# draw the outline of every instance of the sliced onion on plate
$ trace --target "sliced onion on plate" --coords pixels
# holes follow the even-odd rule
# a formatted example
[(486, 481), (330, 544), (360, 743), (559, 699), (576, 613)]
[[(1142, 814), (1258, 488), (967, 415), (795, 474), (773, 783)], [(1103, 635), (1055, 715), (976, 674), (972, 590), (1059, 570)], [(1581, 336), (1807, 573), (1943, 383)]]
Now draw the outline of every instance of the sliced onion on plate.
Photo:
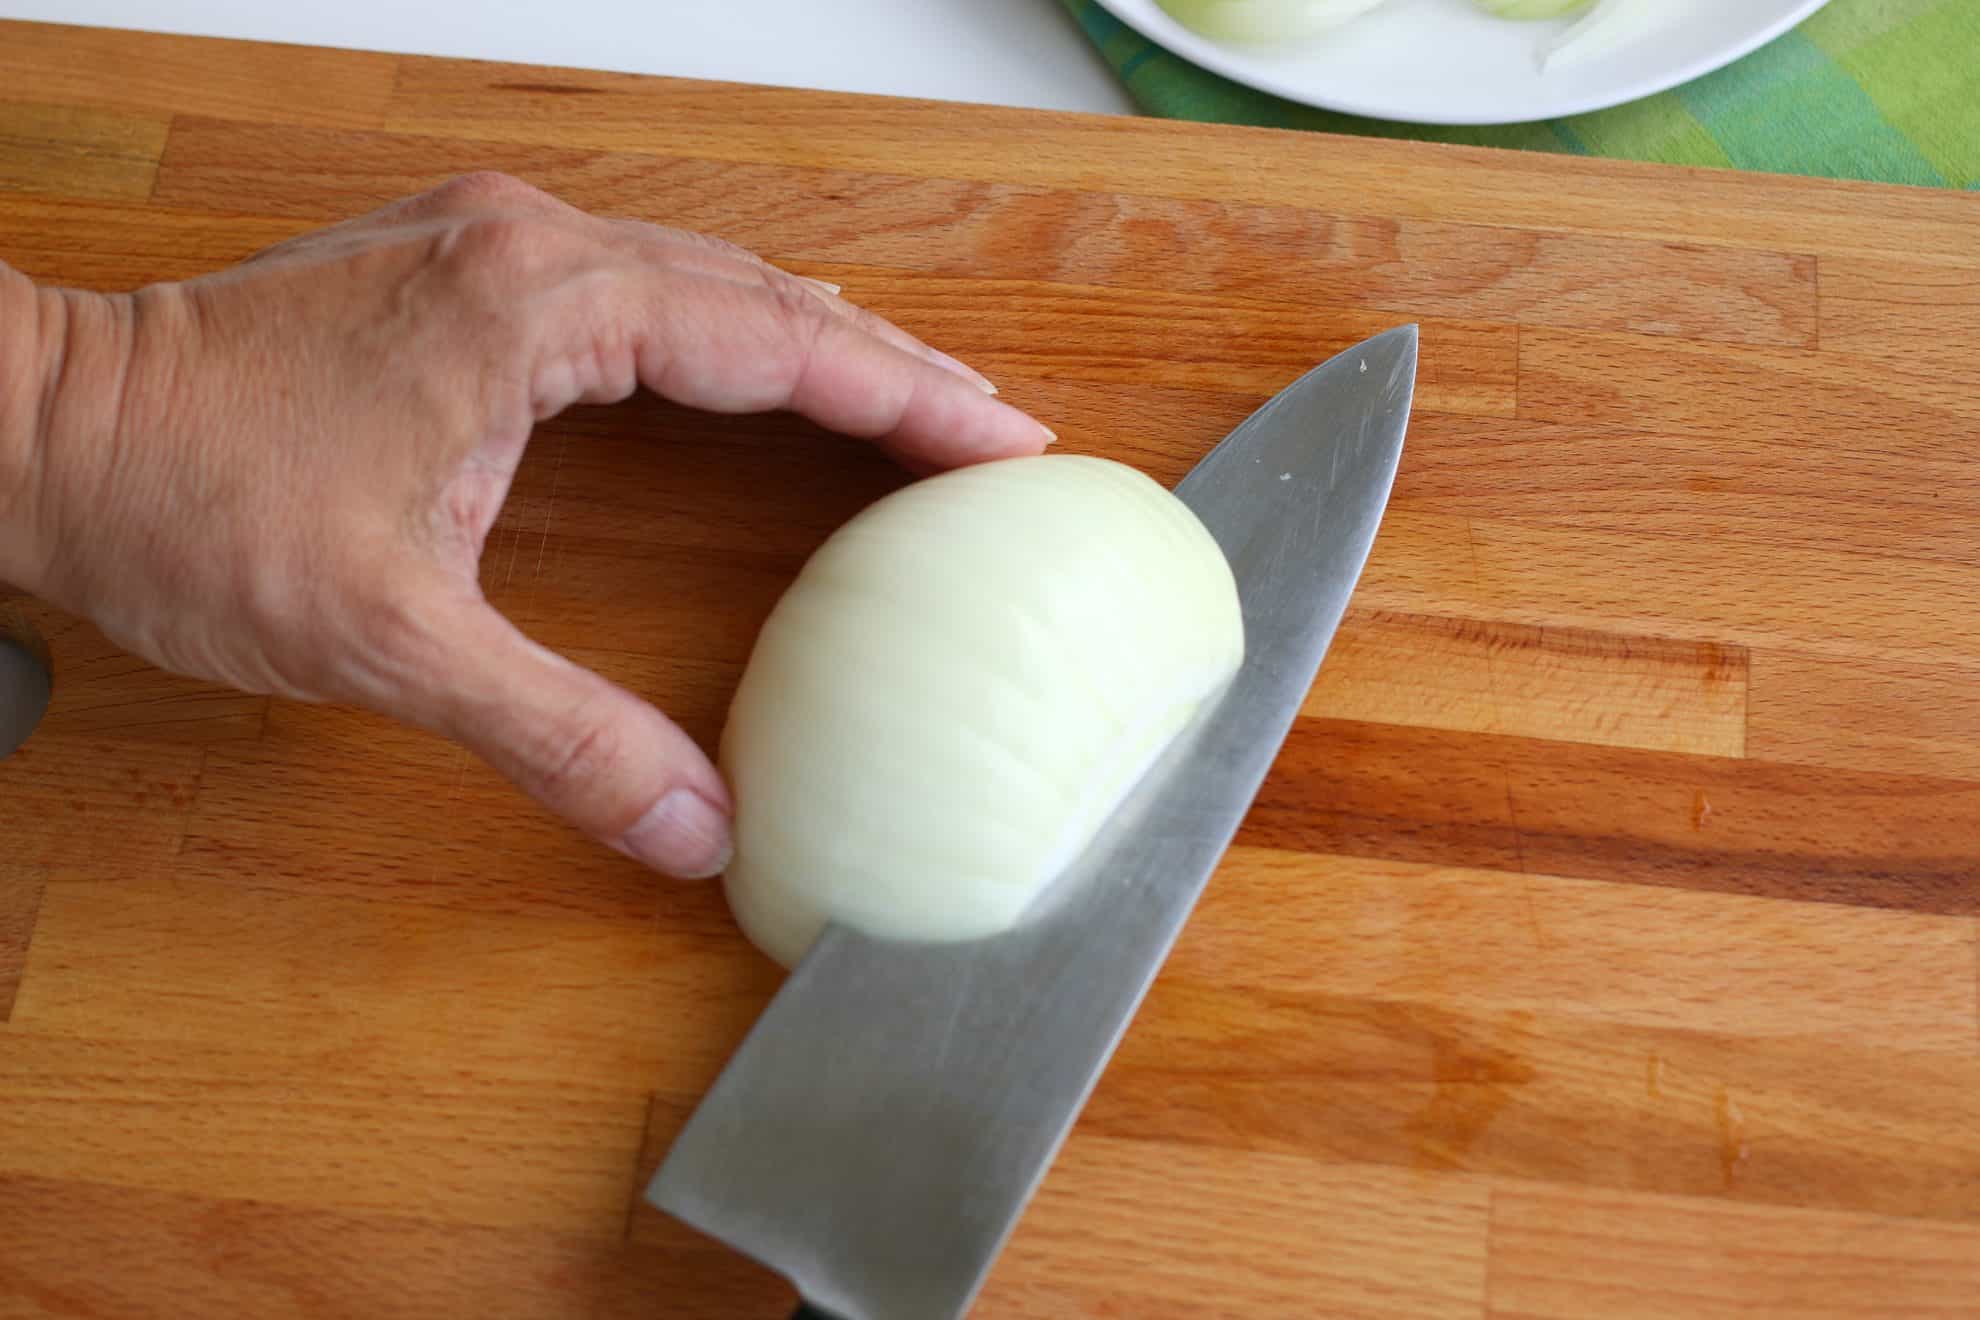
[(1594, 0), (1474, 0), (1479, 8), (1496, 17), (1521, 20), (1545, 20), (1561, 17), (1588, 6)]
[[(1284, 44), (1313, 38), (1380, 6), (1386, 0), (1155, 0), (1159, 6), (1179, 22), (1212, 40), (1254, 45)], [(1669, 0), (1473, 0), (1480, 9), (1497, 17), (1518, 20), (1549, 20), (1579, 14), (1578, 20), (1541, 49), (1542, 70), (1553, 70), (1599, 56), (1639, 36), (1669, 11)]]
[(1270, 44), (1307, 39), (1327, 31), (1379, 6), (1386, 0), (1157, 0), (1157, 4), (1174, 18), (1209, 39), (1247, 44)]
[(1579, 20), (1543, 49), (1541, 58), (1543, 70), (1553, 70), (1604, 54), (1643, 34), (1660, 18), (1667, 17), (1670, 7), (1667, 0), (1597, 0), (1593, 7)]

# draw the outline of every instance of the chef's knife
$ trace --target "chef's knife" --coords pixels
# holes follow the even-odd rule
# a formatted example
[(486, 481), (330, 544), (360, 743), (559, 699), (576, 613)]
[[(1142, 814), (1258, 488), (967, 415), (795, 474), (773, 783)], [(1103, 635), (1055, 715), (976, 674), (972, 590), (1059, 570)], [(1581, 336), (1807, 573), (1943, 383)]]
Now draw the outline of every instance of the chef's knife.
[(1253, 414), (1197, 465), (1176, 489), (1218, 540), (1236, 575), (1246, 632), (1245, 662), (1229, 688), (1142, 780), (1092, 843), (1013, 931), (973, 943), (936, 945), (884, 942), (831, 926), (775, 997), (675, 1142), (646, 1194), (652, 1203), (788, 1276), (808, 1304), (799, 1314), (854, 1320), (945, 1320), (962, 1315), (1067, 1133), (1258, 790), (1311, 684), (1373, 543), (1398, 464), (1416, 376), (1417, 330), (1412, 324), (1379, 335), (1315, 368)]

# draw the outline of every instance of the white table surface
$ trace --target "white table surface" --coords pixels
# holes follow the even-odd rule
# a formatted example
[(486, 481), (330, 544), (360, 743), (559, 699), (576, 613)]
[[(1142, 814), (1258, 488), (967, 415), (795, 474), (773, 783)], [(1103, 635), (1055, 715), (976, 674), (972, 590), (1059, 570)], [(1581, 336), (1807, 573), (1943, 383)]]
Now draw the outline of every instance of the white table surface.
[(555, 65), (1059, 109), (1129, 112), (1128, 99), (1056, 0), (329, 0), (319, 3), (273, 0), (0, 0), (0, 17)]

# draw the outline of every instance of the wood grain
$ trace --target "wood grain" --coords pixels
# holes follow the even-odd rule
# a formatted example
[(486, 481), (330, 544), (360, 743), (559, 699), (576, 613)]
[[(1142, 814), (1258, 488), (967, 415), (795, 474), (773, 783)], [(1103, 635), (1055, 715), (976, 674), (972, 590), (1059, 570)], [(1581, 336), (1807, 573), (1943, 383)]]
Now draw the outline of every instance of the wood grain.
[[(216, 747), (207, 753), (200, 799), (187, 819), (175, 874), (244, 887), (481, 912), (600, 917), (639, 922), (660, 916), (714, 933), (729, 928), (718, 892), (658, 885), (649, 872), (615, 853), (593, 849), (458, 749), (426, 734), (409, 733), (365, 713), (282, 704), (272, 712), (268, 734), (257, 743)], [(637, 657), (577, 651), (571, 654), (639, 693), (689, 715), (688, 727), (706, 730), (715, 717), (693, 713), (719, 685), (723, 706), (735, 671), (643, 661)]]
[(1980, 335), (1980, 263), (1969, 250), (1962, 260), (1944, 261), (1912, 253), (1886, 252), (1834, 258), (1823, 261), (1818, 326), (1822, 343), (1832, 351), (1904, 365), (1958, 368), (1963, 347)]
[(1973, 919), (1409, 863), (1242, 847), (1232, 853), (1168, 966), (1172, 980), (1258, 992), (1316, 994), (1436, 1007), (1467, 1006), (1501, 1018), (1518, 1013), (1728, 1036), (1834, 1042), (1873, 1041), (1897, 1050), (1962, 1054), (1973, 1050), (1974, 983), (1980, 967)]
[(1225, 127), (1206, 133), (1198, 124), (956, 106), (940, 102), (886, 103), (860, 97), (758, 88), (739, 98), (731, 85), (466, 61), (407, 61), (387, 107), (385, 128), (473, 141), (552, 145), (1036, 185), (1128, 195), (1294, 207), (1318, 212), (1505, 226), (1538, 233), (1579, 233), (1700, 246), (1754, 248), (1817, 255), (1889, 255), (1894, 230), (1903, 229), (1907, 255), (1971, 261), (1970, 202), (1955, 193), (1591, 159), (1566, 170), (1555, 156), (1400, 141)]
[(41, 894), (45, 883), (45, 868), (0, 858), (0, 1023), (6, 1022), (10, 1016), (20, 979), (24, 972), (31, 938), (37, 919)]
[(1674, 537), (1636, 531), (1565, 527), (1548, 522), (1426, 514), (1404, 502), (1387, 518), (1358, 601), (1365, 606), (1409, 613), (1490, 618), (1503, 622), (1716, 641), (1755, 650), (1777, 648), (1809, 655), (1891, 663), (1958, 664), (1980, 650), (1980, 630), (1947, 603), (1960, 600), (1973, 571), (1964, 564), (1859, 551), (1833, 538), (1823, 546), (1770, 545), (1758, 536)]
[(1372, 612), (1348, 617), (1301, 712), (1304, 716), (1485, 733), (1503, 733), (1609, 745), (1725, 756), (1744, 754), (1747, 728), (1747, 656), (1736, 647), (1459, 619)]
[(1704, 1320), (1769, 1314), (1819, 1318), (1972, 1316), (1980, 1285), (1980, 1232), (1965, 1226), (1928, 1226), (1886, 1218), (1795, 1209), (1759, 1213), (1706, 1199), (1583, 1192), (1516, 1182), (1495, 1191), (1491, 1225), (1492, 1271), (1489, 1314), (1496, 1320), (1600, 1315), (1645, 1320)]
[[(464, 170), (508, 169), (586, 208), (723, 234), (969, 358), (1080, 452), (1118, 457), (1170, 484), (1283, 383), (1325, 354), (1406, 319), (1423, 326), (1423, 376), (1397, 492), (1343, 630), (1249, 821), (975, 1308), (984, 1317), (1980, 1316), (1980, 593), (1976, 587), (1980, 196), (1516, 153), (0, 23), (0, 257), (39, 280), (111, 290), (192, 277)], [(780, 978), (734, 931), (716, 886), (674, 886), (574, 834), (454, 745), (363, 712), (246, 697), (156, 672), (59, 610), (25, 603), (57, 670), (45, 727), (0, 767), (0, 1317), (783, 1316), (790, 1286), (641, 1203), (639, 1189)], [(482, 555), (482, 590), (529, 633), (667, 710), (710, 746), (761, 619), (816, 544), (904, 477), (866, 448), (787, 417), (711, 417), (645, 400), (574, 411), (540, 427)]]
[[(325, 1062), (361, 1048), (373, 1064), (398, 1073), (440, 1072), (590, 1088), (653, 1070), (660, 966), (687, 977), (683, 959), (657, 933), (624, 923), (550, 922), (523, 917), (409, 909), (382, 930), (369, 906), (347, 900), (170, 882), (119, 886), (55, 884), (44, 893), (36, 935), (37, 976), (16, 1005), (15, 1023), (23, 1030), (101, 1040), (129, 1038), (223, 1045), (277, 1022), (276, 1046)], [(518, 1041), (561, 1037), (569, 1053), (518, 1054)], [(513, 987), (505, 1002), (489, 1002), (492, 986)], [(482, 1000), (471, 1015), (457, 1007), (473, 995)], [(298, 996), (293, 987), (307, 980), (312, 993)]]
[(1733, 359), (1715, 345), (1646, 335), (1628, 336), (1536, 328), (1523, 333), (1520, 343), (1520, 416), (1532, 420), (1616, 425), (1707, 436), (1741, 436), (1755, 430), (1806, 445), (1875, 431), (1885, 452), (1928, 458), (1944, 456), (1980, 419), (1980, 401), (1959, 379), (1919, 366), (1860, 360), (1842, 352), (1816, 355), (1779, 350), (1753, 351)]
[(1980, 834), (1980, 784), (1963, 780), (1777, 765), (1757, 760), (1695, 756), (1506, 736), (1311, 719), (1297, 724), (1239, 837), (1263, 846), (1416, 861), (1443, 861), (1496, 869), (1958, 914), (1980, 913), (1980, 864), (1968, 842)]
[[(335, 1316), (420, 1320), (439, 1314), (466, 1314), (496, 1320), (631, 1320), (652, 1315), (658, 1298), (691, 1314), (777, 1315), (790, 1310), (790, 1291), (773, 1278), (703, 1240), (665, 1249), (526, 1229), (476, 1227), (445, 1220), (296, 1208), (259, 1200), (178, 1194), (110, 1184), (0, 1176), (0, 1235), (8, 1244), (0, 1314), (37, 1320), (84, 1315), (176, 1320), (189, 1315), (255, 1316), (285, 1320)], [(142, 1268), (103, 1269), (106, 1259), (142, 1264)]]
[[(1041, 1320), (1068, 1315), (1114, 1313), (1165, 1317), (1267, 1315), (1476, 1316), (1483, 1290), (1485, 1259), (1482, 1225), (1488, 1188), (1474, 1180), (1427, 1181), (1393, 1170), (1364, 1168), (1294, 1155), (1178, 1150), (1167, 1144), (1093, 1135), (1056, 1166), (1051, 1188), (1039, 1196), (982, 1301), (984, 1313)], [(1220, 1213), (1207, 1219), (1190, 1211), (1191, 1204), (1216, 1204)], [(1134, 1213), (1094, 1214), (1095, 1205), (1140, 1207)]]
[[(1072, 379), (1131, 386), (1146, 378), (1148, 362), (1166, 361), (1171, 387), (1224, 389), (1270, 397), (1309, 367), (1395, 324), (1393, 315), (1302, 305), (1062, 284), (983, 287), (982, 281), (914, 279), (911, 297), (891, 293), (886, 280), (864, 270), (845, 274), (893, 317), (925, 327), (995, 379), (1026, 378)], [(1421, 372), (1418, 386), (1425, 411), (1508, 417), (1515, 408), (1516, 334), (1509, 326), (1424, 318), (1419, 325), (1425, 352), (1435, 353), (1438, 366)]]
[(387, 54), (244, 42), (225, 43), (173, 35), (9, 21), (0, 53), (0, 102), (33, 101), (150, 115), (223, 114), (260, 122), (362, 126), (380, 123), (393, 91), (400, 60)]
[[(926, 273), (1125, 288), (1208, 296), (1211, 310), (1241, 299), (1306, 306), (1380, 306), (1409, 314), (1802, 346), (1815, 342), (1815, 264), (1808, 258), (1771, 252), (1545, 235), (1486, 226), (1321, 215), (1313, 211), (844, 170), (498, 142), (476, 144), (484, 167), (509, 170), (583, 207), (717, 233), (771, 255), (860, 266), (903, 266)], [(354, 132), (301, 132), (215, 120), (180, 119), (158, 187), (158, 201), (195, 200), (225, 186), (246, 210), (323, 219), (347, 215), (433, 183), (460, 168), (458, 142), (449, 138)], [(794, 194), (828, 195), (833, 204), (794, 216), (785, 201)]]
[(1358, 993), (1270, 992), (1170, 978), (1157, 985), (1088, 1106), (1086, 1131), (1171, 1146), (1274, 1152), (1432, 1172), (1441, 1170), (1790, 1206), (1814, 1203), (1840, 1209), (1980, 1224), (1980, 1062), (1971, 1051), (1912, 1053), (1865, 1043), (1751, 1037), (1580, 1020), (1556, 1012), (1388, 1001)]
[[(157, 281), (192, 278), (236, 262), (308, 228), (304, 222), (165, 208), (138, 202), (115, 202), (60, 196), (20, 195), (0, 209), (0, 249), (9, 265), (38, 280), (106, 291), (121, 291)], [(75, 235), (86, 231), (92, 238), (86, 250), (77, 250)]]
[[(61, 875), (107, 881), (154, 875), (168, 866), (182, 836), (185, 817), (196, 793), (201, 749), (195, 744), (94, 734), (38, 733), (0, 767), (5, 787), (7, 817), (6, 846), (10, 862), (46, 867)], [(50, 719), (65, 719), (66, 699), (57, 696)], [(58, 690), (67, 660), (58, 656)]]
[(57, 182), (66, 193), (80, 197), (142, 198), (150, 192), (166, 138), (166, 121), (162, 118), (129, 116), (79, 106), (18, 104), (9, 107), (0, 137), (0, 190), (33, 191), (46, 182)]
[(1425, 413), (1411, 426), (1412, 462), (1400, 473), (1397, 498), (1412, 508), (1471, 518), (1720, 543), (1737, 540), (1760, 548), (1833, 549), (1840, 542), (1857, 551), (1910, 559), (1977, 562), (1970, 526), (1980, 515), (1980, 495), (1963, 482), (1966, 455), (1949, 443), (1930, 454), (1902, 441), (1865, 446), (1858, 430), (1751, 425), (1731, 444), (1721, 435), (1647, 429), (1640, 421), (1498, 422)]
[(1754, 755), (1785, 762), (1971, 779), (1980, 777), (1980, 674), (1967, 667), (1918, 665), (1806, 656), (1784, 652), (1764, 652), (1755, 659), (1749, 721), (1750, 748)]
[(292, 1052), (268, 1035), (217, 1045), (171, 1040), (127, 1043), (38, 1034), (11, 1023), (0, 1056), (0, 1143), (9, 1173), (355, 1212), (397, 1214), (486, 1227), (527, 1227), (609, 1239), (622, 1225), (644, 1119), (644, 1102), (637, 1092), (514, 1082), (469, 1074), (410, 1076), (368, 1062), (361, 1045), (324, 1067), (297, 1071)]

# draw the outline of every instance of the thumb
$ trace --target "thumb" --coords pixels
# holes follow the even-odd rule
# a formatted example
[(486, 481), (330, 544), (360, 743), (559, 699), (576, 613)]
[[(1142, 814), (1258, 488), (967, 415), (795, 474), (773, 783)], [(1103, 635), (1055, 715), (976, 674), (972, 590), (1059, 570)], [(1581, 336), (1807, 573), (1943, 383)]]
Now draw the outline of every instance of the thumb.
[(489, 605), (477, 601), (463, 604), (442, 635), (447, 639), (428, 696), (430, 723), (486, 760), (547, 807), (600, 841), (664, 873), (687, 880), (719, 875), (730, 859), (732, 800), (718, 772), (690, 737), (652, 705), (532, 641)]

